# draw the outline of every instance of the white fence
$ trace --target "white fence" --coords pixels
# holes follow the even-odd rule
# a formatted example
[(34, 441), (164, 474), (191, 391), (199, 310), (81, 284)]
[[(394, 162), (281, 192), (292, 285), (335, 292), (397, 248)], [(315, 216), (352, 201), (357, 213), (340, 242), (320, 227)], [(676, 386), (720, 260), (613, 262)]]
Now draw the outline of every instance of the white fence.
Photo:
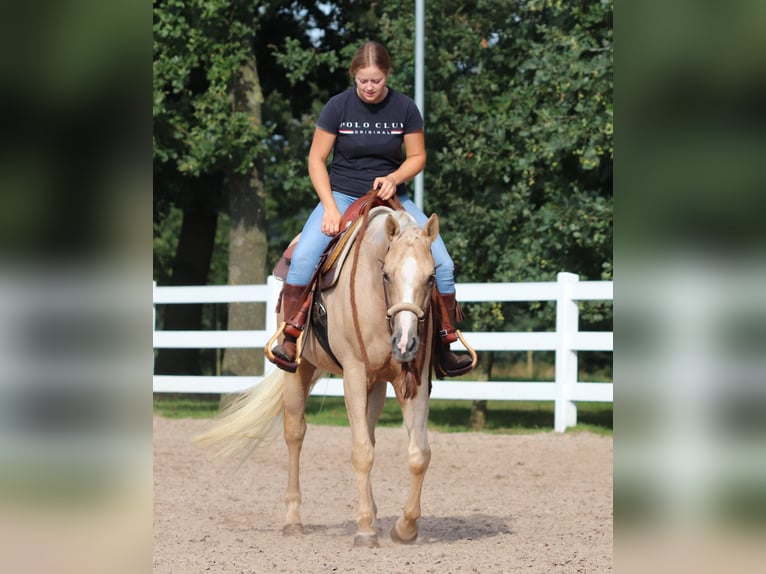
[[(613, 402), (613, 383), (596, 383), (578, 382), (578, 351), (613, 351), (613, 332), (580, 332), (578, 325), (578, 300), (613, 300), (613, 283), (604, 281), (580, 282), (576, 274), (559, 273), (555, 282), (503, 283), (461, 283), (456, 286), (458, 301), (463, 302), (501, 302), (556, 301), (556, 332), (463, 332), (465, 338), (476, 351), (555, 351), (555, 380), (551, 382), (434, 380), (432, 398), (445, 399), (535, 401), (555, 401), (554, 430), (561, 432), (577, 423), (576, 402)], [(154, 287), (153, 305), (203, 303), (266, 302), (266, 324), (264, 330), (210, 331), (159, 331), (155, 329), (153, 335), (153, 348), (262, 348), (277, 329), (275, 309), (282, 284), (271, 275), (265, 285), (177, 287)], [(261, 380), (260, 376), (179, 376), (153, 375), (153, 392), (176, 393), (234, 393), (243, 391)], [(314, 387), (312, 395), (343, 396), (342, 379), (322, 378)], [(267, 374), (275, 367), (264, 358), (264, 369)], [(458, 342), (451, 347), (458, 351), (465, 348)], [(393, 397), (393, 390), (389, 385), (388, 396)]]

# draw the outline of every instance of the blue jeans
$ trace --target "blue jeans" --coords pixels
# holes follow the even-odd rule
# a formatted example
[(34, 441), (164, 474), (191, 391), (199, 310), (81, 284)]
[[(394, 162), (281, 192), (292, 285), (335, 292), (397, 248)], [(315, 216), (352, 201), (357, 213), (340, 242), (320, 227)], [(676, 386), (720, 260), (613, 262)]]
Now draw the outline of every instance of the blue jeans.
[[(322, 232), (321, 227), (324, 211), (323, 206), (320, 201), (305, 223), (298, 243), (294, 251), (285, 283), (296, 285), (306, 285), (309, 281), (322, 254), (332, 238)], [(435, 271), (437, 288), (441, 294), (455, 293), (454, 270), (454, 264), (440, 235), (432, 244), (431, 249), (436, 267)], [(428, 218), (405, 194), (398, 197), (406, 211), (414, 217), (420, 226), (424, 225)], [(332, 192), (339, 211), (342, 215), (357, 198), (337, 192)]]

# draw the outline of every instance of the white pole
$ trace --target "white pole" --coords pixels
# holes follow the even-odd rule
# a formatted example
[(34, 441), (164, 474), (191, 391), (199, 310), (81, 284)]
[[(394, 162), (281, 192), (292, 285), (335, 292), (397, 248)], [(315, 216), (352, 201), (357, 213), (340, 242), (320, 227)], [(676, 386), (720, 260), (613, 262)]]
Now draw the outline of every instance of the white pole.
[(555, 355), (555, 373), (556, 395), (554, 410), (554, 430), (558, 432), (564, 432), (566, 428), (577, 424), (577, 410), (576, 403), (571, 400), (578, 377), (578, 356), (577, 351), (572, 349), (574, 338), (579, 328), (579, 311), (577, 301), (572, 299), (572, 287), (580, 280), (578, 275), (566, 272), (559, 272), (557, 276), (557, 284), (559, 291), (557, 298), (556, 313), (556, 331), (557, 339)]
[[(424, 0), (416, 0), (415, 5), (415, 17), (416, 21), (415, 36), (415, 102), (424, 118), (425, 118), (424, 107)], [(416, 205), (422, 210), (423, 208), (423, 171), (415, 177), (415, 185), (414, 200)]]

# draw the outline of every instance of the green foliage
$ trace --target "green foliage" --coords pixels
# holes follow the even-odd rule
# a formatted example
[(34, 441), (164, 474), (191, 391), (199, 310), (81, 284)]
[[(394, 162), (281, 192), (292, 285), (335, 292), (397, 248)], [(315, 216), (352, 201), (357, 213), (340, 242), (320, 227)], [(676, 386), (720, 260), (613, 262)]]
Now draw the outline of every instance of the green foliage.
[(450, 23), (442, 26), (446, 33), (429, 37), (427, 122), (429, 127), (430, 159), (426, 177), (426, 195), (431, 209), (440, 213), (460, 213), (459, 219), (445, 221), (444, 234), (463, 275), (475, 280), (502, 281), (553, 280), (557, 271), (576, 271), (583, 279), (606, 279), (604, 263), (611, 260), (611, 5), (588, 2), (517, 2), (512, 10), (500, 10), (500, 2), (477, 2), (467, 10), (441, 13)]
[[(426, 4), (426, 75), (425, 111), (428, 164), (425, 171), (425, 209), (440, 214), (441, 232), (455, 261), (458, 281), (551, 281), (559, 271), (575, 272), (584, 280), (612, 279), (612, 165), (613, 161), (612, 52), (612, 0), (430, 0)], [(270, 264), (293, 237), (317, 201), (307, 175), (306, 160), (316, 118), (326, 99), (350, 85), (346, 66), (361, 40), (378, 39), (390, 49), (394, 68), (389, 84), (413, 95), (415, 19), (411, 0), (368, 4), (346, 0), (321, 4), (309, 2), (265, 2), (254, 8), (252, 3), (233, 0), (201, 1), (162, 0), (155, 3), (155, 174), (163, 176), (163, 193), (181, 203), (183, 194), (172, 196), (176, 179), (223, 169), (244, 170), (257, 163), (265, 183)], [(256, 61), (264, 95), (262, 127), (256, 130), (228, 101), (228, 89), (242, 65)], [(526, 328), (529, 315), (550, 322), (552, 306), (534, 303), (526, 313), (511, 314), (507, 305), (468, 306), (473, 329)], [(590, 302), (580, 307), (584, 323), (589, 327), (610, 325), (611, 305)], [(158, 202), (157, 219), (165, 208)]]
[(320, 66), (327, 66), (332, 74), (339, 66), (338, 54), (334, 52), (321, 52), (313, 48), (305, 49), (297, 38), (287, 37), (282, 52), (275, 52), (276, 62), (287, 70), (286, 76), (292, 86), (296, 86), (300, 82), (304, 82), (314, 69)]
[(249, 171), (263, 149), (262, 143), (266, 134), (260, 126), (254, 125), (247, 111), (235, 109), (230, 96), (233, 85), (241, 80), (242, 68), (253, 61), (252, 41), (259, 25), (251, 3), (239, 0), (161, 0), (154, 3), (153, 115), (154, 125), (154, 163), (168, 164), (181, 175), (195, 177), (201, 174), (227, 170), (243, 174)]
[[(613, 151), (612, 64), (612, 2), (531, 0), (512, 2), (496, 0), (455, 1), (442, 0), (426, 3), (426, 70), (425, 111), (428, 160), (424, 178), (426, 210), (440, 214), (441, 232), (455, 261), (457, 281), (551, 281), (559, 271), (575, 272), (584, 280), (612, 279), (612, 173)], [(411, 80), (414, 26), (405, 1), (393, 6), (387, 3), (381, 23), (384, 39), (403, 74), (395, 73), (391, 81), (407, 90)], [(467, 305), (474, 329), (520, 329), (519, 315), (508, 315), (505, 306)], [(595, 303), (580, 306), (585, 324), (609, 324), (611, 305)], [(532, 303), (529, 314), (550, 323), (553, 307)]]

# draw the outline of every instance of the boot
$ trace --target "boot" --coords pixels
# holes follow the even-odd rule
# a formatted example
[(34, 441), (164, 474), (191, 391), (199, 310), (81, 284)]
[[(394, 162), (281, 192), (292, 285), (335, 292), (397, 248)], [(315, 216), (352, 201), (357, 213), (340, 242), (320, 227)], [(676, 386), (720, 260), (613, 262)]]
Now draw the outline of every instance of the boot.
[(296, 342), (305, 325), (308, 309), (309, 296), (302, 301), (306, 286), (294, 285), (285, 283), (282, 288), (280, 305), (284, 308), (285, 326), (283, 342), (272, 349), (273, 355), (281, 361), (274, 361), (277, 366), (289, 372), (297, 371), (297, 351)]
[(454, 324), (456, 322), (457, 306), (456, 298), (454, 293), (443, 294), (439, 293), (442, 302), (441, 309), (441, 326), (439, 333), (443, 347), (441, 355), (441, 367), (446, 376), (457, 376), (465, 373), (471, 370), (472, 357), (465, 355), (457, 355), (449, 350), (450, 344), (457, 341)]

